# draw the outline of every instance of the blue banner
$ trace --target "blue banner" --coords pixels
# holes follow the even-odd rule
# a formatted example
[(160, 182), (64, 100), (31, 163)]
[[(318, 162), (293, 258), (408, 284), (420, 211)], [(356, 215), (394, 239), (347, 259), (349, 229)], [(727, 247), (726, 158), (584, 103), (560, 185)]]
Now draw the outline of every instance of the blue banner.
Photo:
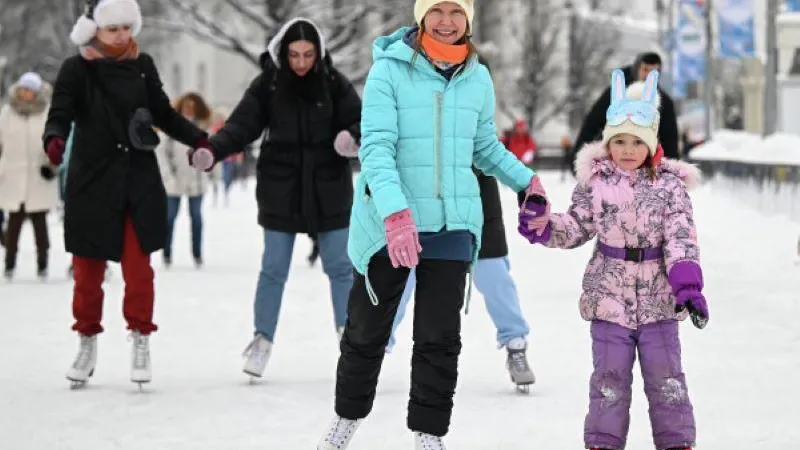
[(800, 0), (786, 0), (787, 11), (794, 12), (800, 12)]
[(676, 66), (672, 68), (674, 79), (672, 95), (681, 99), (686, 96), (688, 83), (704, 80), (706, 71), (705, 64), (706, 39), (705, 32), (705, 8), (695, 0), (678, 0), (678, 7), (679, 18), (675, 33), (675, 46), (673, 57)]
[(755, 57), (754, 44), (754, 0), (717, 0), (715, 5), (718, 21), (719, 57), (727, 59), (740, 59)]

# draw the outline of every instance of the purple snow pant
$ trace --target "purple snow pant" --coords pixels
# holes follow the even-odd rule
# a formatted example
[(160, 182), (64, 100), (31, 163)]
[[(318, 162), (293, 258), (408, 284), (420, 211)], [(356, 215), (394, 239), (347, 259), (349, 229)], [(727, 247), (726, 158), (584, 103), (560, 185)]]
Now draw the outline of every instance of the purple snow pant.
[(584, 437), (586, 448), (621, 449), (625, 448), (630, 419), (632, 371), (637, 349), (647, 398), (650, 406), (649, 412), (655, 446), (658, 450), (691, 447), (695, 441), (695, 425), (692, 406), (689, 400), (684, 375), (681, 365), (681, 353), (677, 321), (669, 320), (643, 325), (635, 331), (610, 322), (597, 320), (591, 323), (592, 348), (594, 371), (590, 380), (590, 404), (584, 427)]

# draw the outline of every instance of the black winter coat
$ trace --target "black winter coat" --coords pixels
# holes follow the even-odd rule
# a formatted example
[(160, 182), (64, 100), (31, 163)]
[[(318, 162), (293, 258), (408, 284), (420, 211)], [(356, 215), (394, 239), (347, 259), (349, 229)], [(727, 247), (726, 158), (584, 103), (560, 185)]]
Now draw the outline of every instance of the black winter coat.
[[(587, 143), (600, 140), (606, 123), (606, 112), (610, 105), (611, 91), (609, 86), (595, 103), (585, 119), (575, 143), (571, 157), (574, 173), (574, 161), (578, 151)], [(659, 139), (663, 149), (665, 158), (679, 159), (679, 138), (675, 106), (670, 96), (659, 88), (659, 93), (661, 97)], [(635, 81), (633, 66), (623, 68), (627, 86)]]
[(348, 130), (357, 139), (360, 133), (361, 100), (350, 82), (332, 67), (325, 69), (324, 100), (318, 101), (307, 100), (277, 82), (277, 68), (266, 55), (261, 59), (265, 69), (251, 84), (223, 128), (210, 139), (217, 161), (237, 152), (256, 139), (266, 130), (257, 164), (257, 179), (256, 196), (259, 210), (258, 217), (259, 224), (267, 229), (290, 233), (306, 233), (310, 235), (348, 227), (353, 199), (352, 170), (348, 159), (341, 156), (334, 150), (333, 143), (336, 136), (341, 130)]
[[(56, 79), (51, 106), (43, 137), (45, 146), (51, 137), (67, 138), (73, 120), (75, 125), (65, 193), (65, 217), (64, 228), (66, 251), (80, 257), (116, 261), (122, 257), (124, 217), (130, 215), (143, 252), (148, 254), (163, 248), (166, 241), (166, 196), (155, 154), (134, 149), (127, 136), (128, 119), (138, 107), (147, 107), (151, 112), (156, 126), (175, 139), (187, 145), (193, 145), (206, 134), (173, 110), (163, 89), (157, 70), (151, 57), (143, 52), (138, 59), (125, 61), (105, 60), (86, 61), (79, 54), (64, 61)], [(96, 83), (103, 83), (106, 91), (101, 91)], [(114, 97), (111, 101), (105, 100), (106, 94)]]
[(497, 180), (493, 177), (488, 176), (479, 171), (475, 170), (479, 185), (484, 217), (484, 223), (482, 231), (482, 237), (481, 248), (479, 254), (479, 259), (500, 258), (508, 255), (508, 249), (504, 224), (502, 207), (500, 199)]

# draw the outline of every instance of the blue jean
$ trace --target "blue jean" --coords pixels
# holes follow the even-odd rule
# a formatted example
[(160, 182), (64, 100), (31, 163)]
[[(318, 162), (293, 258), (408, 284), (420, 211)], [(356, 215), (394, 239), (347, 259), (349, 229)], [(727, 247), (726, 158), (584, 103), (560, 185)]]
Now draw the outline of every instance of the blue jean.
[[(189, 197), (189, 210), (191, 222), (191, 229), (192, 251), (193, 257), (198, 258), (202, 258), (202, 231), (203, 227), (202, 212), (202, 202), (203, 196)], [(181, 197), (170, 196), (168, 199), (168, 217), (167, 238), (164, 250), (164, 255), (169, 258), (172, 254), (172, 246), (174, 227), (181, 201)]]
[[(503, 346), (515, 338), (525, 338), (529, 333), (529, 327), (522, 313), (516, 286), (510, 275), (510, 264), (507, 257), (479, 259), (474, 271), (474, 280), (476, 288), (484, 297), (487, 310), (496, 328), (498, 345)], [(392, 332), (388, 345), (389, 350), (396, 344), (395, 332), (405, 314), (405, 310), (409, 302), (416, 283), (415, 273), (412, 269), (410, 274), (397, 311), (393, 325)]]
[[(256, 332), (273, 343), (278, 320), (283, 293), (289, 270), (296, 234), (264, 229), (264, 250), (254, 303), (254, 323)], [(353, 280), (353, 267), (347, 255), (348, 228), (319, 233), (318, 241), (323, 270), (329, 278), (334, 314), (335, 327), (344, 327), (347, 317), (347, 303)]]
[(228, 192), (233, 182), (237, 163), (234, 161), (224, 160), (222, 168), (222, 179), (224, 187), (225, 193)]

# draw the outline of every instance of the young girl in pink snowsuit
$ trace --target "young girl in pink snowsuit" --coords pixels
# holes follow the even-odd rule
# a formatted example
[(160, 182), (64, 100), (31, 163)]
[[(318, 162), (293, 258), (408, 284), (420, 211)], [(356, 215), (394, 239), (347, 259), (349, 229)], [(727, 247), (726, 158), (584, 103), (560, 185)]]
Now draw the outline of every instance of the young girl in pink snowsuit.
[[(622, 71), (612, 73), (612, 97), (602, 141), (586, 145), (576, 157), (577, 183), (568, 213), (549, 215), (549, 206), (535, 198), (526, 199), (520, 218), (519, 232), (531, 242), (555, 248), (576, 248), (598, 236), (596, 248), (585, 272), (580, 307), (581, 317), (592, 322), (591, 329), (594, 370), (590, 380), (590, 403), (584, 430), (585, 448), (619, 450), (625, 448), (630, 418), (632, 368), (638, 351), (656, 450), (690, 450), (695, 440), (695, 422), (682, 368), (678, 323), (689, 315), (698, 328), (704, 327), (709, 317), (706, 301), (702, 293), (703, 283), (691, 203), (687, 190), (699, 181), (699, 170), (686, 163), (664, 159), (657, 139), (659, 119), (658, 111), (657, 72), (651, 72), (644, 84), (636, 83), (626, 90)], [(533, 230), (535, 225), (547, 223), (541, 234)]]

